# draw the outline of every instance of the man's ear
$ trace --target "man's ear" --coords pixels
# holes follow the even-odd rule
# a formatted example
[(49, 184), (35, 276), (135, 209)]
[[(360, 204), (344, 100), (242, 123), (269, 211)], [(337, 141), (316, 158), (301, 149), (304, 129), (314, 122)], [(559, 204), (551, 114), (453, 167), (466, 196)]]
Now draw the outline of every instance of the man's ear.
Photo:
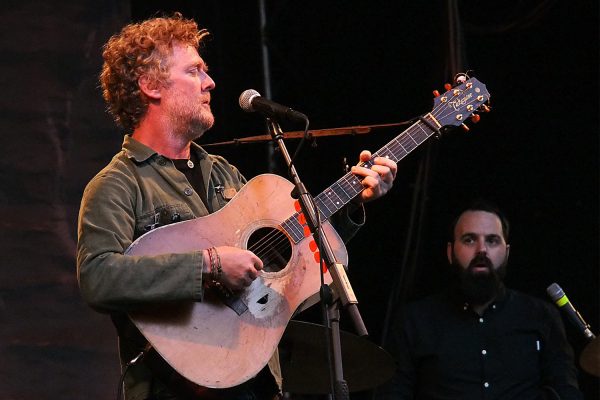
[(141, 92), (151, 99), (156, 100), (161, 98), (160, 84), (154, 80), (152, 80), (146, 75), (142, 75), (138, 80), (138, 84), (140, 88)]
[(507, 244), (506, 247), (506, 259), (507, 261), (509, 256), (510, 250), (510, 244)]
[(453, 263), (452, 258), (453, 246), (452, 242), (448, 242), (447, 245), (447, 258), (450, 265), (454, 264)]

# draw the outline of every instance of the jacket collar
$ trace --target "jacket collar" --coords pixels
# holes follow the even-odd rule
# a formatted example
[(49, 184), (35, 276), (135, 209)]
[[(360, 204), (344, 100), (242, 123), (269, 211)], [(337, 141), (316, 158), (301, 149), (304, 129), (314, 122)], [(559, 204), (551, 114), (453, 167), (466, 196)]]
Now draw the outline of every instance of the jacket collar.
[[(131, 135), (125, 135), (124, 140), (122, 145), (122, 149), (125, 153), (127, 157), (136, 161), (137, 162), (143, 162), (147, 160), (153, 156), (158, 154), (156, 151), (133, 138)], [(192, 141), (190, 150), (195, 152), (199, 160), (201, 160), (208, 157), (208, 153), (200, 146)]]

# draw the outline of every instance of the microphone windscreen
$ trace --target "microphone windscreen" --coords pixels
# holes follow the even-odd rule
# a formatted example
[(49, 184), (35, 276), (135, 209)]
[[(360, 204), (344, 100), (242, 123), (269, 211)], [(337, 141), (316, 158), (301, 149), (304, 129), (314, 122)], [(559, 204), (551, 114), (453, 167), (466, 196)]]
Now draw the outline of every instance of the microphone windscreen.
[(260, 96), (259, 92), (253, 89), (248, 89), (241, 93), (241, 94), (239, 98), (239, 104), (242, 109), (247, 112), (251, 112), (255, 111), (251, 103), (252, 99), (257, 96)]
[(552, 300), (556, 302), (564, 296), (564, 292), (560, 286), (556, 283), (553, 283), (546, 289), (547, 293)]

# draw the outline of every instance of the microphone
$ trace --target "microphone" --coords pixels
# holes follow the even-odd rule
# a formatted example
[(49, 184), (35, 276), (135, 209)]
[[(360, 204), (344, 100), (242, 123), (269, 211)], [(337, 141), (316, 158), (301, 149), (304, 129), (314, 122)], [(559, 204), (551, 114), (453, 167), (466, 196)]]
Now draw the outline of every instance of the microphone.
[(241, 93), (239, 100), (239, 104), (242, 109), (247, 112), (252, 112), (256, 111), (269, 118), (282, 118), (291, 121), (307, 121), (308, 119), (306, 115), (287, 107), (274, 102), (263, 97), (254, 89), (248, 89)]
[(591, 332), (589, 324), (587, 324), (580, 314), (570, 302), (562, 289), (557, 283), (552, 283), (547, 289), (547, 293), (556, 304), (560, 310), (564, 311), (573, 324), (580, 330), (588, 341), (590, 341), (595, 338), (595, 335)]

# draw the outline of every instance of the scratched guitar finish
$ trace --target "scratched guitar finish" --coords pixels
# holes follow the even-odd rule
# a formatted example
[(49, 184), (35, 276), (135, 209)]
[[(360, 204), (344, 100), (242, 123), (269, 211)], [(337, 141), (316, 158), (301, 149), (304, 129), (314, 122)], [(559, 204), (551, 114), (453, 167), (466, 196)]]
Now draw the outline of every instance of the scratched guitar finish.
[[(194, 383), (211, 388), (225, 388), (238, 385), (255, 376), (267, 363), (276, 349), (290, 319), (296, 310), (314, 303), (320, 286), (318, 251), (291, 194), (293, 187), (292, 183), (276, 175), (264, 174), (251, 179), (225, 207), (211, 215), (158, 228), (138, 238), (126, 251), (126, 255), (152, 255), (189, 252), (209, 247), (226, 245), (249, 249), (257, 254), (266, 265), (258, 278), (235, 298), (224, 302), (214, 292), (206, 291), (203, 301), (153, 306), (130, 314), (130, 318), (159, 354), (180, 374)], [(460, 125), (490, 99), (484, 84), (471, 78), (435, 99), (434, 109), (416, 122), (373, 155), (392, 159), (398, 163), (421, 144), (444, 128)], [(343, 242), (327, 220), (362, 191), (363, 187), (357, 177), (349, 173), (314, 198), (324, 224), (324, 229), (338, 261), (347, 266), (347, 253)], [(326, 284), (331, 282), (330, 274), (326, 273)]]

